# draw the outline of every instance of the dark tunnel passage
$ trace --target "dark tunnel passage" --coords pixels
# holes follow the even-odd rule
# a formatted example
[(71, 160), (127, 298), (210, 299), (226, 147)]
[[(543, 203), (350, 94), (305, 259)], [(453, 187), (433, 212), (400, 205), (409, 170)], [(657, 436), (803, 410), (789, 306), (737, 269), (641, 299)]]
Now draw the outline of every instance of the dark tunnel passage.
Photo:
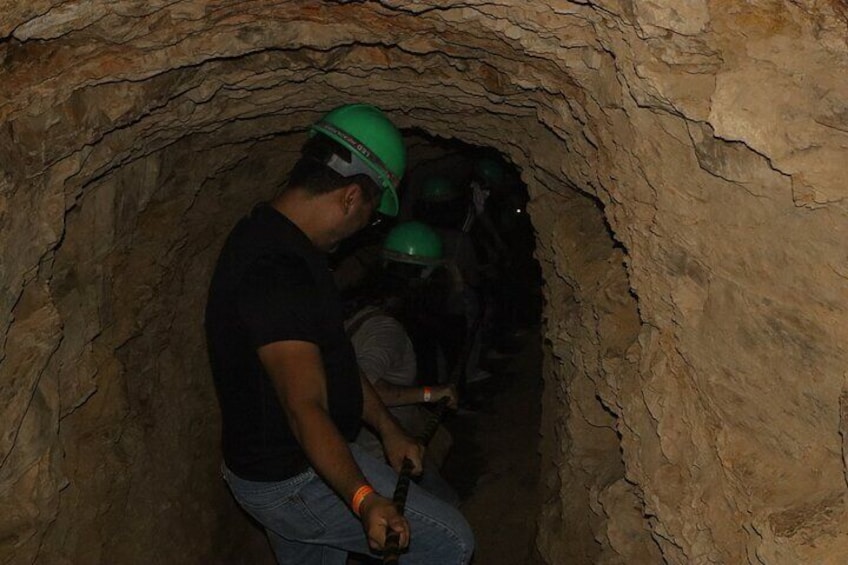
[[(494, 272), (489, 318), (510, 331), (489, 331), (479, 367), (494, 375), (468, 383), (467, 412), (447, 420), (457, 449), (443, 461), (471, 520), (484, 526), (487, 564), (533, 558), (548, 563), (819, 563), (848, 553), (845, 453), (846, 280), (845, 109), (848, 51), (844, 8), (833, 2), (756, 1), (732, 6), (719, 2), (440, 2), (435, 0), (147, 2), (8, 1), (0, 12), (0, 536), (0, 563), (257, 563), (269, 557), (264, 537), (239, 511), (220, 478), (220, 420), (201, 328), (209, 279), (224, 237), (241, 216), (279, 191), (313, 122), (341, 103), (366, 102), (380, 107), (405, 132), (410, 158), (406, 189), (414, 195), (434, 171), (463, 176), (454, 154), (492, 157), (510, 171), (518, 205), (496, 207), (523, 219), (514, 241), (517, 262)], [(378, 244), (386, 223), (341, 247), (333, 260), (338, 276), (358, 277), (343, 264), (359, 247)], [(508, 536), (518, 526), (526, 543)], [(414, 217), (413, 198), (401, 218)]]
[[(466, 232), (472, 254), (463, 257), (463, 269), (473, 271), (475, 305), (479, 321), (473, 350), (465, 350), (461, 381), (451, 354), (463, 349), (427, 342), (426, 332), (409, 330), (418, 358), (420, 384), (458, 383), (460, 391), (460, 410), (447, 416), (442, 429), (449, 433), (429, 447), (433, 461), (441, 461), (441, 475), (450, 484), (474, 530), (478, 542), (475, 563), (542, 563), (535, 547), (535, 519), (540, 510), (539, 455), (538, 451), (542, 385), (541, 331), (542, 285), (540, 268), (534, 257), (535, 235), (526, 211), (529, 198), (519, 170), (494, 149), (473, 146), (454, 139), (440, 139), (419, 129), (405, 132), (409, 167), (401, 189), (401, 212), (397, 218), (385, 217), (346, 240), (330, 256), (336, 281), (349, 307), (349, 320), (356, 320), (365, 295), (374, 295), (366, 287), (386, 261), (382, 253), (393, 229), (410, 221), (421, 221), (449, 237)], [(451, 316), (439, 331), (451, 345), (463, 342), (464, 316)], [(493, 184), (475, 198), (476, 182), (481, 165)], [(486, 226), (474, 225), (479, 218), (468, 216), (484, 210)], [(433, 209), (427, 197), (436, 198), (440, 205)], [(426, 317), (438, 319), (440, 314), (432, 312)], [(453, 261), (446, 248), (444, 260)]]
[[(87, 474), (92, 466), (99, 470), (84, 481), (76, 481), (61, 499), (71, 505), (100, 499), (99, 491), (107, 490), (124, 503), (115, 507), (113, 498), (102, 500), (99, 512), (116, 525), (126, 510), (145, 514), (157, 500), (179, 501), (188, 496), (192, 502), (159, 508), (170, 519), (146, 525), (154, 536), (166, 522), (174, 543), (217, 529), (214, 553), (229, 563), (271, 558), (261, 532), (237, 509), (217, 477), (217, 413), (199, 324), (212, 261), (228, 228), (258, 200), (273, 196), (287, 171), (282, 155), (293, 157), (302, 135), (281, 134), (219, 146), (205, 135), (191, 136), (163, 150), (127, 164), (93, 180), (68, 210), (64, 236), (55, 256), (50, 284), (66, 317), (66, 336), (59, 348), (71, 347), (77, 339), (85, 344), (80, 364), (62, 369), (86, 377), (64, 394), (78, 399), (62, 420), (62, 434), (72, 438), (63, 464)], [(494, 375), (468, 384), (462, 413), (445, 423), (456, 440), (444, 463), (445, 472), (469, 508), (482, 543), (478, 559), (534, 559), (540, 501), (561, 479), (545, 481), (538, 456), (556, 457), (540, 445), (542, 378), (541, 321), (542, 283), (535, 234), (526, 214), (539, 204), (530, 200), (519, 169), (495, 150), (442, 139), (417, 130), (407, 137), (411, 163), (406, 188), (413, 195), (430, 176), (453, 176), (457, 184), (464, 178), (457, 160), (481, 157), (498, 160), (507, 172), (509, 191), (494, 210), (515, 224), (507, 250), (510, 265), (493, 269), (482, 290), (491, 294), (492, 318), (476, 372)], [(615, 251), (597, 204), (575, 192), (570, 202), (548, 196), (546, 207), (566, 206), (570, 225), (588, 264)], [(143, 535), (116, 529), (105, 546), (83, 537), (77, 550), (82, 559), (96, 559), (91, 548), (120, 561), (151, 550)], [(392, 225), (416, 216), (409, 208), (394, 222), (388, 220), (355, 236), (332, 255), (340, 287), (346, 288), (346, 260), (383, 238)], [(604, 428), (610, 434), (601, 460), (602, 441), (592, 440), (592, 459), (621, 472), (617, 441), (611, 431), (611, 417), (588, 392), (580, 413), (594, 411), (591, 435)], [(614, 324), (636, 332), (635, 308)], [(59, 522), (49, 530), (55, 535), (71, 526), (60, 522), (70, 511), (59, 509)], [(495, 519), (494, 509), (507, 503), (512, 520)], [(159, 545), (154, 552), (178, 553), (183, 550)], [(101, 325), (86, 329), (86, 318), (97, 317)], [(80, 292), (103, 292), (97, 300), (80, 296)], [(88, 454), (105, 449), (107, 454), (94, 462)], [(77, 305), (97, 306), (97, 310), (74, 312)], [(562, 304), (575, 300), (571, 291), (559, 298)], [(572, 308), (560, 310), (575, 325)], [(194, 162), (188, 177), (183, 163)], [(620, 293), (628, 291), (622, 276)]]
[[(69, 204), (61, 244), (57, 247), (48, 284), (59, 305), (66, 332), (58, 350), (82, 347), (78, 364), (60, 367), (61, 382), (74, 385), (61, 393), (73, 402), (62, 416), (61, 437), (67, 438), (62, 465), (88, 477), (61, 488), (61, 504), (92, 506), (113, 525), (136, 515), (145, 524), (140, 531), (114, 530), (106, 544), (98, 542), (95, 530), (81, 534), (71, 551), (82, 559), (131, 560), (148, 552), (176, 555), (183, 550), (163, 544), (151, 548), (146, 540), (167, 524), (174, 545), (215, 530), (213, 552), (229, 561), (268, 559), (270, 554), (257, 527), (238, 510), (223, 485), (215, 479), (219, 449), (216, 435), (218, 414), (209, 380), (200, 323), (212, 261), (228, 228), (258, 200), (274, 196), (303, 134), (280, 133), (221, 146), (206, 134), (190, 135), (164, 149), (94, 176)], [(482, 350), (479, 371), (494, 376), (467, 385), (468, 404), (448, 423), (458, 447), (445, 461), (445, 469), (478, 523), (482, 559), (533, 555), (542, 490), (552, 486), (540, 480), (539, 449), (541, 378), (541, 275), (535, 256), (536, 239), (526, 212), (534, 210), (519, 168), (497, 151), (429, 135), (419, 128), (407, 136), (411, 165), (406, 188), (413, 194), (428, 177), (427, 170), (461, 179), (456, 156), (495, 158), (508, 173), (509, 192), (495, 210), (517, 226), (509, 235), (510, 271), (493, 270), (486, 291), (494, 295), (495, 310), (486, 339), (507, 349), (504, 358), (486, 359), (495, 349)], [(373, 230), (366, 230), (335, 253), (333, 261), (342, 273), (346, 257), (384, 236), (393, 222), (387, 221)], [(588, 250), (586, 229), (597, 230), (603, 246), (613, 247), (596, 205), (574, 194), (596, 224), (574, 234)], [(493, 520), (492, 510), (520, 491), (527, 495), (513, 521)], [(71, 530), (71, 511), (60, 506), (48, 536)], [(149, 523), (143, 517), (157, 501), (172, 501), (158, 508), (167, 519)], [(57, 540), (56, 551), (68, 552), (68, 542)], [(617, 443), (610, 445), (609, 457), (618, 460)], [(518, 536), (504, 537), (502, 529), (520, 530)], [(412, 209), (403, 211), (400, 220), (415, 217)], [(505, 427), (508, 415), (522, 418)]]

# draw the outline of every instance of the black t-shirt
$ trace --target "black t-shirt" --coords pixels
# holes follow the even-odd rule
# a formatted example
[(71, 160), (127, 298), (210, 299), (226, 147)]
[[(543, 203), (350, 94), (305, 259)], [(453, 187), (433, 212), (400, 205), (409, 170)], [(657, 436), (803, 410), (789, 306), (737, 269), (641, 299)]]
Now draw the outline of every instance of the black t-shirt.
[(334, 423), (348, 441), (353, 441), (360, 430), (363, 400), (355, 354), (343, 327), (343, 307), (325, 257), (299, 228), (268, 204), (261, 204), (237, 224), (226, 241), (218, 260), (208, 295), (205, 323), (210, 362), (222, 412), (222, 438), (224, 459), (228, 467), (241, 478), (258, 481), (279, 481), (302, 472), (308, 465), (305, 455), (291, 432), (271, 379), (259, 361), (257, 350), (260, 346), (279, 341), (294, 340), (312, 342), (319, 346), (326, 376), (329, 412)]

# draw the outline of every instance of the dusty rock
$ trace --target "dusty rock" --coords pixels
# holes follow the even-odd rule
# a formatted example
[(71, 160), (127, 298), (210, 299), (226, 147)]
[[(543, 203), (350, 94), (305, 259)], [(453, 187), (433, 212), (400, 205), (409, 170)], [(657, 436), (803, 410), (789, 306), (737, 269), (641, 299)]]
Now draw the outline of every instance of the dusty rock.
[(848, 55), (845, 8), (840, 2), (772, 0), (745, 2), (516, 1), (232, 2), (0, 1), (0, 399), (0, 562), (82, 563), (209, 562), (242, 546), (249, 532), (217, 478), (217, 413), (202, 346), (202, 309), (209, 272), (222, 238), (235, 219), (277, 188), (309, 123), (336, 104), (363, 99), (385, 108), (400, 125), (496, 148), (521, 168), (529, 189), (546, 285), (546, 374), (542, 481), (550, 491), (540, 514), (539, 548), (550, 562), (789, 563), (837, 562), (846, 550), (845, 470), (840, 401), (848, 358), (846, 222)]

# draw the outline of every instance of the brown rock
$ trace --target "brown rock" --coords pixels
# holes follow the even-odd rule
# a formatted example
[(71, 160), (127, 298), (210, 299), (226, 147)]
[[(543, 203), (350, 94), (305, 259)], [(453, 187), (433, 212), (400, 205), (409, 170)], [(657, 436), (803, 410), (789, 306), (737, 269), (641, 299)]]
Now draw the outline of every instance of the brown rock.
[(662, 559), (670, 563), (839, 563), (846, 551), (843, 375), (848, 364), (846, 222), (848, 55), (845, 8), (838, 2), (755, 1), (441, 2), (436, 0), (363, 2), (6, 1), (0, 1), (0, 394), (0, 562), (79, 563), (215, 562), (233, 555), (249, 531), (217, 477), (217, 413), (201, 335), (203, 301), (212, 264), (226, 230), (256, 201), (270, 196), (285, 176), (308, 124), (336, 104), (363, 99), (385, 108), (400, 125), (497, 149), (520, 166), (529, 190), (548, 302), (543, 478), (548, 501), (540, 511), (539, 548), (552, 563), (633, 563)]

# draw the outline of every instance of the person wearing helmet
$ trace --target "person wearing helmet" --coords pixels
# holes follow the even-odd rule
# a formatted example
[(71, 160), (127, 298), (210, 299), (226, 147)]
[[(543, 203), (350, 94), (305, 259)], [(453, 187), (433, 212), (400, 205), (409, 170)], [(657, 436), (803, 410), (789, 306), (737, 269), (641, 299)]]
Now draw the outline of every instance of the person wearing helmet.
[(424, 219), (427, 223), (441, 228), (460, 229), (464, 225), (468, 211), (468, 201), (464, 192), (460, 190), (458, 185), (446, 176), (439, 174), (433, 174), (425, 178), (420, 188), (418, 200), (415, 206), (414, 214), (416, 218)]
[(472, 195), (473, 209), (465, 229), (470, 232), (473, 230), (475, 239), (484, 250), (487, 256), (488, 263), (494, 264), (508, 255), (509, 250), (501, 235), (493, 216), (493, 208), (501, 208), (506, 195), (507, 177), (505, 169), (501, 162), (490, 157), (482, 157), (474, 161), (472, 173), (467, 182)]
[[(437, 298), (433, 286), (439, 284), (439, 269), (442, 263), (442, 247), (440, 238), (436, 232), (424, 224), (412, 221), (397, 225), (386, 237), (382, 246), (383, 265), (363, 287), (357, 298), (357, 311), (345, 323), (361, 368), (391, 412), (408, 432), (417, 437), (426, 429), (431, 413), (422, 405), (446, 399), (450, 408), (457, 408), (456, 388), (452, 385), (424, 384), (419, 377), (419, 358), (408, 330), (420, 329), (424, 325)], [(449, 432), (441, 425), (428, 448), (423, 471), (418, 483), (425, 490), (454, 505), (459, 503), (458, 495), (439, 474), (438, 469), (452, 442)], [(356, 442), (377, 457), (382, 457), (382, 448), (377, 437), (370, 430), (362, 429)]]
[(471, 233), (471, 229), (475, 215), (473, 205), (466, 196), (466, 192), (459, 189), (456, 184), (443, 175), (432, 175), (424, 181), (421, 196), (421, 204), (416, 211), (420, 219), (434, 226), (443, 241), (445, 249), (445, 264), (451, 280), (450, 296), (442, 313), (443, 330), (440, 334), (440, 346), (446, 357), (448, 374), (440, 377), (456, 382), (461, 399), (467, 401), (466, 382), (487, 378), (492, 375), (479, 367), (479, 325), (482, 313), (479, 289), (483, 274), (482, 267)]
[(489, 356), (500, 357), (515, 349), (515, 334), (521, 319), (533, 315), (534, 310), (526, 304), (522, 304), (521, 297), (527, 297), (528, 276), (532, 277), (536, 270), (535, 263), (532, 259), (533, 233), (525, 210), (528, 200), (526, 190), (519, 181), (514, 167), (507, 167), (503, 160), (490, 155), (483, 155), (475, 160), (469, 184), (479, 205), (472, 235), (488, 266), (480, 289), (486, 306), (483, 321), (482, 340)]
[(397, 214), (397, 188), (405, 168), (405, 149), (400, 131), (374, 106), (355, 104), (336, 108), (314, 125), (282, 192), (270, 202), (258, 205), (234, 227), (224, 244), (212, 276), (204, 317), (210, 364), (222, 414), (223, 475), (238, 503), (266, 529), (279, 564), (345, 563), (348, 552), (365, 553), (382, 550), (388, 528), (399, 533), (401, 548), (409, 545), (411, 520), (416, 542), (408, 551), (408, 563), (467, 563), (473, 550), (473, 537), (467, 523), (454, 508), (420, 491), (410, 491), (408, 522), (389, 500), (398, 474), (353, 444), (363, 421), (378, 432), (391, 465), (397, 470), (405, 457), (413, 461), (415, 474), (421, 470), (422, 447), (403, 431), (360, 370), (343, 325), (343, 306), (328, 268), (325, 253), (370, 222), (375, 213)]
[(388, 233), (382, 245), (382, 256), (386, 264), (412, 272), (418, 273), (420, 279), (426, 279), (435, 269), (443, 264), (443, 246), (441, 238), (437, 232), (426, 224), (416, 221), (408, 221), (397, 226)]
[(504, 168), (500, 161), (489, 157), (481, 157), (475, 161), (473, 170), (476, 178), (480, 183), (484, 189), (498, 189), (503, 186), (506, 177), (506, 173)]

